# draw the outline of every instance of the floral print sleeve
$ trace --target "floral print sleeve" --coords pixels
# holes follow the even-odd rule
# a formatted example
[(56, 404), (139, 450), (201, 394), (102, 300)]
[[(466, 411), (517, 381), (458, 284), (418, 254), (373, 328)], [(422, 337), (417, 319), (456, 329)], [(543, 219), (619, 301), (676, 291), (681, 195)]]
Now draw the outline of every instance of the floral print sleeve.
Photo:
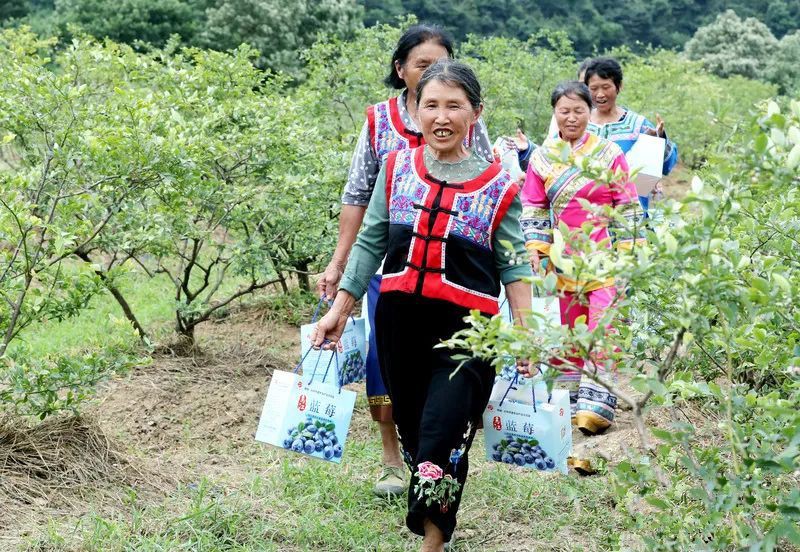
[(347, 180), (341, 200), (343, 204), (348, 205), (367, 206), (370, 201), (381, 165), (370, 143), (368, 123), (365, 121), (360, 134), (357, 145), (352, 158)]

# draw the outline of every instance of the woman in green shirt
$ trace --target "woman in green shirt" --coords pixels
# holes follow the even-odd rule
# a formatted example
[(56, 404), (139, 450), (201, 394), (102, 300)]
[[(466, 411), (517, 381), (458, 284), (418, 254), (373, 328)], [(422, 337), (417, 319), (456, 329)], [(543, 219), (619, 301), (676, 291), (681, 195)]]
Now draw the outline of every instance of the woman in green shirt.
[[(424, 537), (422, 551), (440, 550), (451, 538), (468, 466), (468, 451), (489, 398), (495, 374), (489, 363), (473, 358), (460, 366), (447, 350), (434, 347), (467, 325), (464, 319), (472, 308), (495, 315), (500, 284), (504, 284), (516, 322), (521, 322), (520, 312), (530, 308), (530, 286), (521, 280), (531, 274), (528, 262), (514, 263), (513, 258), (527, 259), (519, 219), (521, 208), (517, 185), (498, 163), (490, 163), (464, 144), (464, 138), (483, 112), (479, 84), (472, 70), (460, 62), (443, 59), (428, 67), (417, 86), (418, 116), (426, 146), (389, 153), (381, 169), (366, 213), (363, 228), (353, 248), (333, 306), (319, 322), (314, 337), (315, 345), (331, 348), (339, 338), (355, 301), (365, 293), (369, 280), (385, 257), (375, 328), (383, 378), (394, 408), (393, 414), (405, 460), (412, 473), (406, 522), (410, 530)], [(501, 239), (512, 243), (516, 254), (512, 258), (500, 244)]]

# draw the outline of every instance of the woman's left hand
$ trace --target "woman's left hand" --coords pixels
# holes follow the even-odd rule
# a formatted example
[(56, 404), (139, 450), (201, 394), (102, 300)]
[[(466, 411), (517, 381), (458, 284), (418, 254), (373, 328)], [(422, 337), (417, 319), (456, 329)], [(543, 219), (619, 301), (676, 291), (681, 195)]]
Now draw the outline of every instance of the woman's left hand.
[(659, 114), (656, 114), (656, 129), (650, 128), (645, 128), (644, 131), (647, 135), (656, 136), (663, 138), (666, 136), (664, 128), (664, 121)]
[(311, 337), (311, 341), (315, 349), (331, 350), (335, 348), (344, 330), (349, 315), (335, 308), (331, 308), (331, 310), (323, 316), (315, 326)]

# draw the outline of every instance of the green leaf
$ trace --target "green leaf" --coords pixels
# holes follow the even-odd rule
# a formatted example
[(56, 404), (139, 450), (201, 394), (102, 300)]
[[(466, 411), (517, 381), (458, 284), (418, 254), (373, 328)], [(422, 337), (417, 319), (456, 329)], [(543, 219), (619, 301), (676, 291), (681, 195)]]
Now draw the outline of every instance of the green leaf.
[(654, 427), (650, 430), (653, 435), (657, 438), (666, 441), (670, 441), (672, 438), (672, 433), (666, 430)]
[(657, 380), (653, 379), (648, 379), (647, 382), (648, 388), (653, 391), (656, 396), (665, 396), (668, 392), (667, 387), (661, 382)]
[(551, 293), (551, 294), (556, 292), (557, 280), (557, 275), (553, 272), (551, 272), (546, 275), (543, 282), (543, 286), (546, 292)]
[(665, 501), (661, 499), (651, 495), (646, 497), (645, 496), (645, 501), (651, 505), (661, 510), (669, 510), (669, 504)]
[(692, 177), (691, 184), (691, 189), (694, 194), (699, 195), (702, 193), (704, 186), (703, 180), (696, 175)]
[(766, 151), (768, 143), (768, 138), (765, 133), (761, 133), (757, 135), (754, 141), (754, 149), (756, 153), (760, 154), (764, 154)]
[(800, 166), (800, 144), (796, 144), (789, 153), (787, 157), (787, 166), (790, 170), (794, 170)]

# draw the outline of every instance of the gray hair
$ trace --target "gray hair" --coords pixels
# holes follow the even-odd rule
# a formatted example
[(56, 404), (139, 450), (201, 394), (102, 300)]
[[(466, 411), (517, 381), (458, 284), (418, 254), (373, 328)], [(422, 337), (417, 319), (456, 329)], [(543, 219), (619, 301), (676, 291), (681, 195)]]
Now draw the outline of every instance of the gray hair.
[(482, 102), (481, 91), (481, 87), (476, 75), (471, 68), (464, 63), (447, 58), (443, 58), (438, 60), (427, 68), (420, 79), (416, 89), (417, 96), (416, 100), (418, 104), (426, 85), (435, 80), (450, 85), (460, 87), (465, 93), (470, 103), (474, 109), (479, 108)]
[(555, 106), (560, 99), (566, 96), (585, 101), (591, 111), (593, 104), (591, 94), (589, 89), (584, 83), (577, 81), (563, 81), (556, 86), (551, 96), (551, 107), (555, 108)]

